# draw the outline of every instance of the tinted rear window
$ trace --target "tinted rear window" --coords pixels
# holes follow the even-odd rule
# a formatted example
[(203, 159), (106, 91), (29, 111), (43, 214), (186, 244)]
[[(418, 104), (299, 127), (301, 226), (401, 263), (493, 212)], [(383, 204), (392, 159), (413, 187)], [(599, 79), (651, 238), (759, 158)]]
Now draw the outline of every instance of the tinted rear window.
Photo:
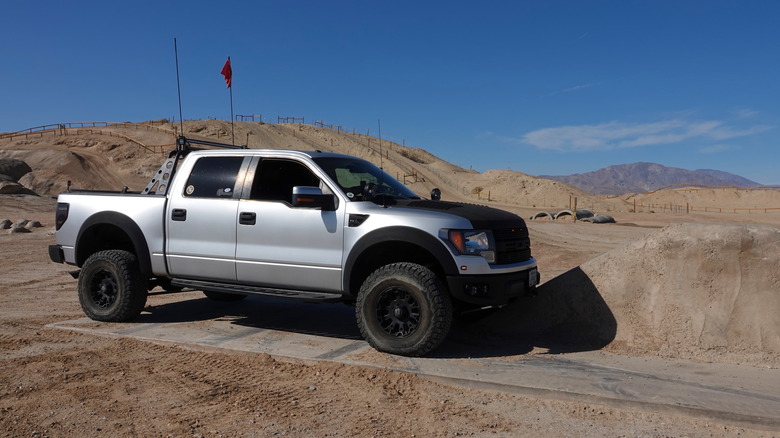
[(233, 198), (237, 179), (244, 157), (201, 157), (195, 164), (186, 184), (183, 196), (192, 197), (217, 198)]

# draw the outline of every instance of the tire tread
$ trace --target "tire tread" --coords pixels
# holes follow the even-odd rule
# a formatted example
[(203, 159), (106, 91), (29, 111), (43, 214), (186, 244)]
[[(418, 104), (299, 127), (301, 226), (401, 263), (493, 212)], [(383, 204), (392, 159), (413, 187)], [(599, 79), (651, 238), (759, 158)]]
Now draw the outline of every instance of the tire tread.
[[(409, 262), (401, 262), (383, 266), (372, 273), (364, 282), (357, 297), (356, 312), (358, 325), (362, 335), (372, 347), (380, 351), (408, 356), (422, 356), (432, 351), (442, 343), (448, 334), (453, 320), (452, 304), (446, 289), (440, 279), (429, 269), (421, 265)], [(392, 278), (407, 278), (417, 282), (428, 300), (431, 307), (431, 322), (429, 330), (417, 344), (410, 346), (389, 346), (377, 339), (368, 323), (361, 313), (370, 290), (381, 282)]]
[[(79, 277), (78, 290), (79, 300), (84, 313), (93, 320), (109, 322), (125, 322), (133, 319), (138, 316), (146, 305), (147, 295), (147, 287), (139, 268), (136, 256), (128, 251), (111, 249), (100, 251), (93, 254), (87, 259), (82, 267), (82, 271)], [(106, 263), (113, 268), (120, 289), (116, 304), (108, 313), (97, 312), (90, 304), (89, 278), (84, 279), (84, 271), (88, 271), (95, 264)]]

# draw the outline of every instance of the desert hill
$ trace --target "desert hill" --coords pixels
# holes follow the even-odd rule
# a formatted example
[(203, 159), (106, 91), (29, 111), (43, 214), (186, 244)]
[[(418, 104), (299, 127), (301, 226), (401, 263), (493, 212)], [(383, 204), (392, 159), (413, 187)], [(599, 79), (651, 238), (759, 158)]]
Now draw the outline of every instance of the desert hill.
[(551, 179), (569, 184), (595, 195), (619, 195), (627, 193), (638, 193), (656, 190), (665, 187), (675, 185), (731, 186), (742, 187), (757, 187), (761, 184), (727, 172), (706, 169), (698, 170), (690, 170), (665, 166), (654, 163), (640, 162), (628, 164), (616, 165), (585, 173), (562, 176), (540, 176), (544, 178)]
[[(235, 144), (258, 148), (320, 150), (353, 155), (370, 160), (411, 187), (418, 194), (425, 196), (435, 187), (441, 188), (445, 198), (462, 201), (494, 201), (525, 206), (567, 206), (572, 195), (589, 198), (585, 192), (561, 183), (511, 171), (490, 171), (482, 174), (453, 165), (421, 149), (405, 147), (392, 142), (360, 134), (303, 124), (263, 124), (252, 122), (235, 122)], [(0, 137), (0, 160), (19, 160), (31, 168), (15, 182), (40, 195), (52, 196), (67, 189), (69, 180), (72, 188), (118, 190), (126, 186), (132, 191), (141, 191), (163, 160), (164, 154), (172, 150), (176, 131), (180, 125), (163, 122), (148, 122), (137, 124), (117, 124), (96, 128), (67, 130), (10, 137), (6, 134)], [(231, 143), (231, 128), (229, 122), (217, 120), (184, 122), (184, 136), (213, 141)]]
[[(402, 146), (393, 142), (337, 129), (294, 123), (268, 124), (240, 121), (235, 123), (235, 143), (253, 148), (273, 148), (330, 151), (358, 156), (369, 160), (382, 167), (422, 196), (427, 196), (435, 186), (442, 190), (444, 199), (467, 202), (486, 203), (515, 211), (527, 217), (539, 211), (555, 212), (576, 207), (606, 214), (672, 212), (678, 214), (705, 211), (738, 213), (735, 209), (744, 209), (743, 213), (780, 211), (780, 190), (770, 188), (759, 190), (732, 188), (679, 188), (646, 193), (615, 196), (597, 196), (562, 182), (508, 170), (492, 170), (480, 173), (451, 164), (421, 149)], [(70, 187), (75, 188), (141, 191), (173, 146), (180, 125), (161, 120), (138, 123), (122, 123), (15, 134), (0, 134), (0, 193), (34, 193), (45, 196), (54, 196)], [(190, 138), (232, 143), (230, 122), (218, 120), (184, 121), (183, 132)]]

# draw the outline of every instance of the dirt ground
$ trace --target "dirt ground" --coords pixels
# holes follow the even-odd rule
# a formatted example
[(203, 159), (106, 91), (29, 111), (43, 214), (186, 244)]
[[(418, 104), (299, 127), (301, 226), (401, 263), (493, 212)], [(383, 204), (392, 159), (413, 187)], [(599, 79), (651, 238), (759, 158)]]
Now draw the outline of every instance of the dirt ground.
[[(596, 404), (527, 398), (505, 393), (472, 390), (431, 382), (410, 374), (324, 362), (308, 363), (261, 355), (214, 350), (191, 349), (184, 346), (96, 336), (47, 328), (46, 324), (82, 317), (75, 292), (75, 281), (67, 273), (67, 266), (50, 263), (45, 247), (54, 241), (51, 231), (53, 199), (27, 196), (0, 196), (0, 217), (40, 220), (47, 226), (25, 234), (0, 234), (0, 426), (1, 436), (28, 437), (114, 436), (229, 437), (293, 436), (298, 437), (386, 436), (391, 437), (446, 437), (455, 436), (688, 437), (773, 436), (773, 433), (683, 417), (607, 407)], [(543, 273), (563, 272), (598, 255), (658, 229), (645, 227), (591, 225), (588, 236), (563, 224), (531, 224), (535, 252)], [(151, 307), (188, 296), (165, 295), (149, 297)]]
[[(0, 220), (36, 219), (45, 225), (28, 233), (0, 232), (0, 436), (19, 437), (109, 436), (114, 437), (440, 437), (463, 436), (494, 437), (539, 436), (582, 437), (770, 437), (779, 433), (732, 426), (715, 421), (611, 407), (593, 403), (522, 397), (507, 393), (467, 389), (429, 381), (412, 374), (327, 362), (307, 362), (263, 355), (94, 335), (49, 328), (49, 324), (83, 317), (68, 266), (51, 263), (46, 250), (53, 241), (54, 198), (48, 196), (0, 195)], [(571, 272), (587, 273), (621, 322), (604, 350), (627, 355), (677, 357), (693, 360), (744, 363), (749, 367), (778, 367), (776, 304), (760, 308), (767, 301), (746, 300), (754, 289), (775, 300), (780, 282), (775, 258), (780, 250), (771, 232), (756, 233), (745, 224), (780, 226), (780, 211), (765, 213), (735, 212), (672, 214), (659, 210), (630, 213), (628, 200), (594, 198), (565, 185), (514, 172), (501, 171), (479, 174), (453, 166), (420, 150), (385, 144), (384, 167), (421, 194), (440, 186), (446, 199), (486, 202), (528, 217), (542, 209), (557, 212), (578, 196), (581, 206), (601, 206), (618, 220), (617, 224), (583, 224), (569, 219), (529, 221), (533, 252), (548, 289), (571, 287)], [(69, 180), (74, 187), (141, 190), (164, 156), (118, 138), (92, 133), (0, 140), (0, 158), (22, 159), (34, 170), (18, 181), (38, 193), (52, 195), (66, 189)], [(251, 146), (331, 150), (378, 160), (377, 146), (364, 136), (338, 134), (309, 126), (237, 124), (239, 138), (247, 138)], [(656, 194), (639, 202), (724, 206), (733, 204), (735, 208), (780, 207), (780, 190), (753, 193), (734, 200), (729, 190)], [(662, 290), (674, 288), (676, 300), (689, 288), (705, 299), (723, 291), (717, 285), (737, 279), (737, 295), (698, 314), (690, 301), (671, 301), (675, 312), (689, 307), (693, 323), (668, 334), (662, 330), (670, 322), (665, 309), (656, 305)], [(684, 226), (665, 227), (675, 222), (744, 224), (723, 235), (724, 246), (711, 247), (712, 228), (700, 235)], [(171, 144), (172, 136), (151, 130), (109, 128), (151, 146)], [(186, 129), (207, 139), (226, 141), (224, 121), (193, 122)], [(748, 257), (742, 271), (723, 269), (715, 256), (724, 247), (723, 257)], [(201, 296), (193, 291), (180, 295), (150, 295), (148, 307)], [(698, 255), (718, 282), (701, 282), (700, 271), (684, 269)], [(516, 322), (520, 310), (509, 309), (485, 323), (506, 327)], [(654, 288), (651, 295), (632, 285), (631, 280), (614, 281), (628, 272)], [(753, 314), (765, 318), (756, 332), (744, 330)], [(654, 336), (651, 342), (639, 342), (644, 329)], [(689, 349), (679, 348), (679, 341), (699, 341)], [(708, 251), (685, 252), (693, 244)], [(762, 259), (760, 272), (749, 263)], [(764, 278), (766, 282), (747, 282), (748, 277)], [(647, 274), (647, 268), (664, 270)]]

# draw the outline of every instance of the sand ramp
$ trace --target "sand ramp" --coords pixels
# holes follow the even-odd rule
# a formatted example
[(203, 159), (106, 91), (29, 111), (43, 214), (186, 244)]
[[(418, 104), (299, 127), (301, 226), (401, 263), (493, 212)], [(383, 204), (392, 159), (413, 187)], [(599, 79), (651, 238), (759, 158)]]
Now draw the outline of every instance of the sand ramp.
[(555, 350), (604, 348), (613, 352), (631, 354), (656, 354), (679, 358), (773, 365), (780, 365), (780, 228), (770, 226), (703, 224), (673, 224), (649, 236), (607, 253), (553, 279), (541, 286), (537, 298), (517, 302), (494, 317), (482, 321), (490, 331), (504, 335), (511, 334), (513, 339), (527, 339), (535, 345)]

